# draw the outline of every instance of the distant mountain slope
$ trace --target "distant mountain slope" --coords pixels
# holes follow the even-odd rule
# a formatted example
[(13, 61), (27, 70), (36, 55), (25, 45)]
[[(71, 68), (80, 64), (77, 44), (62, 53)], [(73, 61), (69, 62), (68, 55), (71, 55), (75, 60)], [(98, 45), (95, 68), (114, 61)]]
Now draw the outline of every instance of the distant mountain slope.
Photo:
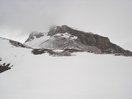
[(7, 70), (12, 69), (10, 68), (14, 66), (13, 65), (17, 62), (15, 61), (21, 57), (21, 56), (26, 54), (26, 53), (29, 48), (29, 47), (26, 46), (21, 43), (16, 41), (3, 38), (0, 37), (0, 73), (1, 73)]
[[(25, 48), (29, 48), (29, 47), (17, 41), (12, 40), (5, 38), (0, 37), (1, 46), (2, 45), (3, 45), (6, 44), (4, 45), (9, 47), (10, 46), (21, 47)], [(2, 43), (3, 43), (4, 44), (2, 44)]]
[(110, 41), (108, 37), (104, 37), (96, 34), (94, 34), (90, 32), (85, 32), (74, 29), (65, 25), (61, 25), (63, 26), (54, 26), (50, 28), (48, 33), (38, 33), (40, 32), (31, 33), (29, 37), (25, 42), (25, 45), (29, 46), (33, 48), (42, 49), (50, 49), (55, 50), (60, 49), (58, 50), (73, 49), (83, 51), (96, 53), (101, 54), (113, 54), (117, 55), (132, 56), (132, 52), (128, 50), (126, 50), (115, 44)]

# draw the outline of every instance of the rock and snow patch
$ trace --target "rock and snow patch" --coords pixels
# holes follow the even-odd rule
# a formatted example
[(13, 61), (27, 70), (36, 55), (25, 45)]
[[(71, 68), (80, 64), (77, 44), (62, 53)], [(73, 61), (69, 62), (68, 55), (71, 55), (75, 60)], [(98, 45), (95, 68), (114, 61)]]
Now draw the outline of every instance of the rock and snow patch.
[(29, 38), (25, 41), (26, 42), (24, 43), (29, 42), (38, 38), (40, 38), (44, 36), (47, 36), (49, 34), (42, 32), (32, 32), (29, 36)]
[(66, 38), (70, 38), (72, 40), (79, 38), (78, 37), (70, 34), (66, 32), (67, 33), (58, 33), (54, 35), (56, 36), (60, 36)]
[(33, 48), (40, 48), (40, 46), (39, 45), (46, 41), (51, 37), (46, 34), (43, 34), (45, 35), (39, 38), (37, 38), (31, 41), (25, 42), (25, 45), (29, 46)]
[[(51, 44), (57, 41), (56, 40), (58, 41), (58, 44), (62, 42), (64, 42), (64, 38), (63, 40), (64, 37), (66, 42), (68, 39), (69, 41), (72, 40), (76, 40), (77, 38), (77, 37), (72, 35), (68, 33), (58, 33), (52, 36), (48, 36), (47, 34), (45, 34), (42, 36), (38, 38), (34, 38), (34, 39), (26, 41), (25, 44), (26, 45), (30, 47), (38, 49), (38, 48), (42, 49), (40, 48), (53, 48), (51, 47), (55, 44)], [(34, 34), (31, 34), (31, 36), (29, 36), (30, 39), (32, 35), (37, 35), (35, 34), (37, 33), (32, 33)], [(59, 41), (56, 39), (60, 38)]]
[(132, 52), (128, 50), (126, 50), (115, 44), (110, 41), (108, 37), (106, 37), (89, 32), (86, 32), (74, 29), (65, 25), (61, 25), (63, 26), (52, 26), (49, 30), (46, 35), (40, 32), (35, 32), (30, 34), (29, 37), (25, 43), (28, 47), (29, 46), (33, 48), (42, 49), (71, 49), (71, 48), (75, 49), (79, 49), (88, 52), (86, 51), (90, 52), (104, 54), (104, 53), (111, 54), (127, 56), (132, 56)]

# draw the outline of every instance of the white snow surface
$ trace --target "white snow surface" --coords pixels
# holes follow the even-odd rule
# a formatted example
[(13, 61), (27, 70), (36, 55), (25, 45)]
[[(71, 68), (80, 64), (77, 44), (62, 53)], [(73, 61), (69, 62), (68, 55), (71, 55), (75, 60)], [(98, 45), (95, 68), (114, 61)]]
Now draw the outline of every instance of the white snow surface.
[(47, 55), (49, 54), (35, 55), (31, 54), (30, 49), (20, 48), (18, 48), (11, 46), (7, 40), (1, 40), (0, 38), (0, 57), (2, 57), (2, 61), (10, 62), (14, 65), (12, 69), (7, 71), (0, 74), (0, 98), (3, 99), (132, 99), (132, 59), (131, 57), (127, 57), (110, 55), (99, 55), (88, 53), (76, 53), (76, 56), (64, 57), (54, 57)]
[(50, 36), (45, 35), (39, 38), (35, 38), (34, 40), (26, 42), (25, 45), (35, 48), (40, 48), (40, 44), (44, 42), (50, 38)]
[[(26, 45), (33, 48), (43, 48), (44, 43), (48, 40), (50, 39), (50, 36), (47, 36), (49, 35), (45, 33), (44, 36), (43, 36), (39, 38), (36, 38), (34, 35), (34, 39), (25, 43), (25, 45)], [(70, 40), (74, 40), (78, 38), (77, 36), (74, 36), (68, 33), (58, 33), (54, 35), (55, 36), (59, 36), (65, 38), (69, 38)], [(34, 32), (31, 34), (35, 35), (37, 33), (35, 32), (34, 34)], [(52, 35), (51, 38), (52, 38), (53, 37)], [(50, 45), (49, 43), (48, 45)]]

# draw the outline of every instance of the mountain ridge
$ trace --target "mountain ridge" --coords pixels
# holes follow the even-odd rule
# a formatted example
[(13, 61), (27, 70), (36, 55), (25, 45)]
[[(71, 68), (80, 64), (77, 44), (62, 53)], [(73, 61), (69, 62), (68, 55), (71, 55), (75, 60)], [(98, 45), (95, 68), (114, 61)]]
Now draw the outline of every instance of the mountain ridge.
[[(42, 37), (47, 37), (45, 36), (49, 37), (45, 40), (42, 39), (41, 43), (38, 43), (37, 46), (39, 47), (35, 49), (59, 49), (63, 50), (67, 49), (71, 49), (83, 51), (95, 53), (100, 54), (111, 54), (127, 56), (132, 56), (132, 52), (128, 50), (126, 50), (119, 46), (111, 42), (109, 38), (107, 37), (102, 36), (97, 34), (95, 34), (91, 32), (86, 32), (74, 29), (66, 25), (61, 25), (63, 26), (52, 26), (49, 30), (46, 35), (41, 33), (41, 32), (37, 34), (33, 35), (36, 36), (36, 39), (40, 39)], [(30, 34), (29, 37), (24, 44), (27, 45), (29, 45), (26, 43), (32, 43), (32, 41), (36, 41), (30, 37), (32, 36)], [(75, 39), (71, 39), (72, 37), (77, 38)]]
[[(32, 32), (29, 36), (25, 43), (21, 43), (17, 41), (12, 40), (1, 37), (0, 38), (0, 39), (7, 40), (8, 40), (11, 45), (17, 47), (27, 48), (32, 49), (32, 53), (39, 54), (45, 53), (45, 51), (52, 55), (54, 54), (60, 56), (66, 55), (67, 57), (67, 52), (69, 57), (71, 53), (78, 52), (87, 52), (99, 54), (113, 54), (119, 56), (119, 55), (126, 56), (132, 56), (132, 52), (128, 50), (126, 50), (110, 41), (111, 40), (107, 37), (102, 36), (97, 34), (95, 34), (91, 32), (86, 32), (74, 29), (68, 26), (64, 25), (61, 26), (55, 26), (51, 27), (47, 33), (45, 32)], [(61, 52), (56, 52), (53, 50), (61, 50)]]

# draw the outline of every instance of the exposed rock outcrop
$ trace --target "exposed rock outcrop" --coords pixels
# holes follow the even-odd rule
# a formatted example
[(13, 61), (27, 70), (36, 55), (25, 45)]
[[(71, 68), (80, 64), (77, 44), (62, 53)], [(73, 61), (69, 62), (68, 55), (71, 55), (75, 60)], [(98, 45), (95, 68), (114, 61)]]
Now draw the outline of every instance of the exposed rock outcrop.
[(94, 34), (90, 32), (85, 32), (74, 29), (69, 27), (65, 25), (61, 25), (63, 26), (57, 26), (53, 28), (52, 27), (48, 33), (50, 36), (54, 35), (58, 33), (65, 33), (67, 32), (75, 36), (77, 36), (79, 41), (83, 44), (89, 46), (94, 46), (101, 50), (101, 53), (105, 53), (110, 54), (110, 53), (118, 55), (132, 56), (132, 52), (128, 50), (125, 50), (119, 46), (111, 42), (110, 41), (108, 37), (104, 37), (96, 34)]
[(4, 72), (10, 69), (12, 69), (10, 68), (14, 66), (9, 63), (8, 64), (4, 63), (2, 64), (0, 64), (0, 73)]

